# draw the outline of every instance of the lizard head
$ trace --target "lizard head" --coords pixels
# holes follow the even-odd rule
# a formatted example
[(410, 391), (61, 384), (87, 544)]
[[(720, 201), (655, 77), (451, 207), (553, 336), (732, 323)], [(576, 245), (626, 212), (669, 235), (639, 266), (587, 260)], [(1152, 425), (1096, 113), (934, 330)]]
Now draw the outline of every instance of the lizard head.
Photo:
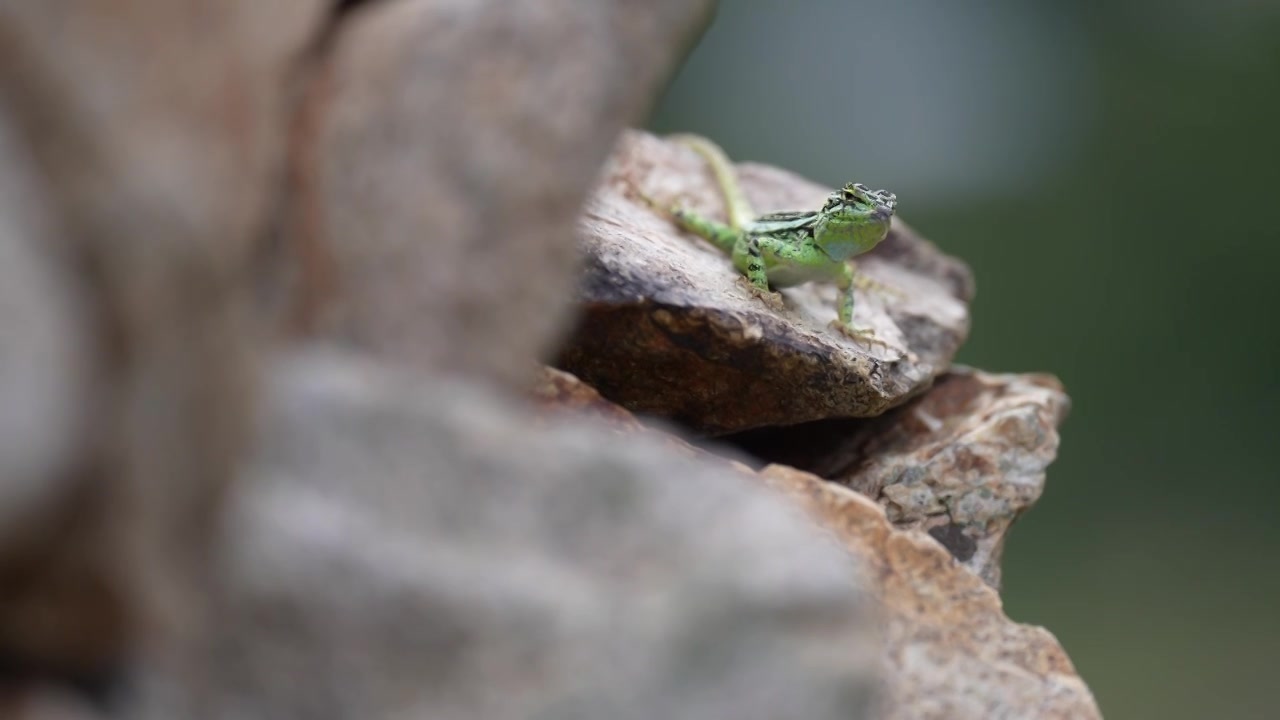
[(871, 190), (860, 184), (850, 183), (831, 194), (820, 212), (815, 231), (815, 242), (833, 259), (844, 260), (871, 249), (886, 237), (897, 205), (897, 199), (893, 193), (883, 190)]

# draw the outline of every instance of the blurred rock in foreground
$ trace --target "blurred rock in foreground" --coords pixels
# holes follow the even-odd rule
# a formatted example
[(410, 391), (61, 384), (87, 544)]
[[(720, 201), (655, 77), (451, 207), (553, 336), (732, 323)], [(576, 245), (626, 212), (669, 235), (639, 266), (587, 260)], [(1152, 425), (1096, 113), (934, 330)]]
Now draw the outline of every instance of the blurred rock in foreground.
[(682, 457), (641, 431), (626, 438), (578, 420), (531, 428), (530, 409), (463, 383), (409, 381), (378, 367), (313, 356), (279, 364), (270, 377), (258, 452), (229, 511), (219, 570), (220, 615), (210, 634), (213, 648), (190, 648), (208, 660), (195, 678), (164, 678), (146, 718), (209, 717), (273, 720), (363, 717), (501, 718), (685, 718), (689, 720), (868, 717), (879, 678), (878, 621), (852, 561), (797, 508), (725, 464)]

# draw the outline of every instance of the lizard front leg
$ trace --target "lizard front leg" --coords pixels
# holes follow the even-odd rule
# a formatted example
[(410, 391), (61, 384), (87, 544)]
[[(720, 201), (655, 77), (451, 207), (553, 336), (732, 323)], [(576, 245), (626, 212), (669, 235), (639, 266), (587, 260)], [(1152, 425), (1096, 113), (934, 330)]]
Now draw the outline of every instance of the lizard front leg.
[(853, 325), (853, 314), (855, 303), (855, 288), (858, 276), (852, 263), (841, 263), (839, 273), (836, 284), (840, 292), (838, 303), (838, 319), (833, 324), (837, 330), (854, 339), (883, 346), (888, 349), (892, 349), (890, 345), (876, 337), (874, 330), (870, 328), (860, 329)]

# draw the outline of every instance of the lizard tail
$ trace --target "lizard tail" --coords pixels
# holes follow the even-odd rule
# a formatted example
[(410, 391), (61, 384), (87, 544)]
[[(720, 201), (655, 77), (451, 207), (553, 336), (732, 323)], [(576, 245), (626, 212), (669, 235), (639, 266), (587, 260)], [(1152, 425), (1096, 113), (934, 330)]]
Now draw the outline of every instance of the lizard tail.
[(720, 147), (708, 139), (699, 135), (682, 133), (669, 135), (668, 139), (686, 146), (698, 153), (709, 165), (723, 193), (727, 207), (727, 213), (730, 226), (736, 230), (741, 230), (754, 220), (756, 215), (737, 182), (737, 176), (731, 161)]

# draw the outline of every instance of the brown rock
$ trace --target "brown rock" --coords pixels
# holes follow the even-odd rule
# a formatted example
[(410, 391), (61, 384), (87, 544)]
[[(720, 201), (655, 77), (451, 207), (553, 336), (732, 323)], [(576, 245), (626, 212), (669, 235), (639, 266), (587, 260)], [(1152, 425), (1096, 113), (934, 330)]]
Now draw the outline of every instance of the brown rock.
[(314, 142), (302, 150), (301, 193), (294, 222), (306, 255), (329, 258), (312, 262), (313, 313), (321, 334), (401, 365), (442, 368), (502, 379), (522, 388), (559, 335), (570, 306), (577, 261), (572, 229), (582, 203), (622, 126), (640, 120), (681, 53), (708, 18), (709, 0), (613, 0), (589, 3), (549, 0), (448, 3), (428, 0), (360, 5), (339, 29), (329, 66), (318, 82), (306, 125), (316, 127)]
[[(693, 151), (640, 132), (626, 134), (579, 227), (587, 262), (580, 296), (587, 312), (556, 363), (583, 378), (605, 396), (637, 412), (667, 417), (703, 432), (717, 434), (768, 425), (794, 424), (823, 418), (874, 416), (928, 387), (934, 376), (945, 370), (968, 331), (967, 302), (973, 290), (968, 271), (959, 261), (944, 256), (896, 219), (889, 238), (858, 261), (865, 274), (902, 294), (861, 293), (855, 321), (873, 328), (892, 348), (856, 342), (827, 327), (835, 317), (835, 286), (815, 284), (782, 290), (787, 308), (778, 312), (754, 296), (721, 251), (679, 230), (636, 197), (636, 190), (661, 201), (672, 201), (713, 216), (723, 216), (722, 202), (708, 169)], [(744, 189), (759, 212), (817, 207), (829, 191), (782, 170), (746, 164), (739, 169)]]
[(1057, 428), (1068, 412), (1069, 401), (1055, 377), (1043, 375), (995, 375), (963, 368), (941, 379), (930, 392), (856, 435), (851, 442), (861, 446), (861, 461), (833, 478), (881, 502), (894, 525), (925, 530), (995, 589), (1000, 585), (1000, 562), (1007, 531), (1015, 520), (1039, 499), (1044, 487), (1046, 467), (1055, 459), (1059, 443)]
[(880, 503), (895, 526), (924, 529), (994, 588), (1000, 585), (1000, 562), (1005, 536), (1012, 523), (1042, 495), (1046, 468), (1055, 458), (1059, 442), (1057, 429), (1069, 409), (1069, 400), (1056, 379), (1046, 375), (991, 374), (959, 367), (940, 379), (927, 393), (879, 418), (859, 421), (823, 421), (786, 428), (758, 430), (733, 438), (734, 445), (754, 456), (798, 467), (849, 486)]
[(728, 462), (739, 472), (749, 475), (754, 471), (743, 461), (750, 460), (745, 456), (738, 457), (729, 447), (717, 446), (711, 449), (692, 444), (675, 429), (664, 423), (650, 419), (644, 423), (622, 407), (604, 398), (594, 389), (572, 374), (545, 366), (530, 390), (529, 397), (533, 400), (537, 418), (542, 424), (560, 422), (567, 416), (578, 420), (589, 419), (595, 426), (611, 429), (619, 435), (646, 434), (663, 443), (677, 455), (711, 457), (720, 462)]
[(568, 414), (600, 421), (602, 425), (612, 427), (624, 432), (639, 432), (645, 428), (631, 412), (604, 398), (594, 389), (572, 374), (554, 368), (544, 367), (532, 386), (529, 395), (539, 409), (562, 416)]
[(887, 613), (887, 625), (890, 701), (886, 718), (920, 720), (989, 720), (998, 718), (1081, 719), (1102, 717), (1093, 698), (1054, 636), (1042, 628), (1013, 623), (1003, 614), (998, 594), (948, 554), (947, 550), (922, 531), (896, 529), (879, 506), (859, 493), (794, 469), (773, 465), (761, 472), (768, 484), (794, 495), (818, 517), (863, 564)]

